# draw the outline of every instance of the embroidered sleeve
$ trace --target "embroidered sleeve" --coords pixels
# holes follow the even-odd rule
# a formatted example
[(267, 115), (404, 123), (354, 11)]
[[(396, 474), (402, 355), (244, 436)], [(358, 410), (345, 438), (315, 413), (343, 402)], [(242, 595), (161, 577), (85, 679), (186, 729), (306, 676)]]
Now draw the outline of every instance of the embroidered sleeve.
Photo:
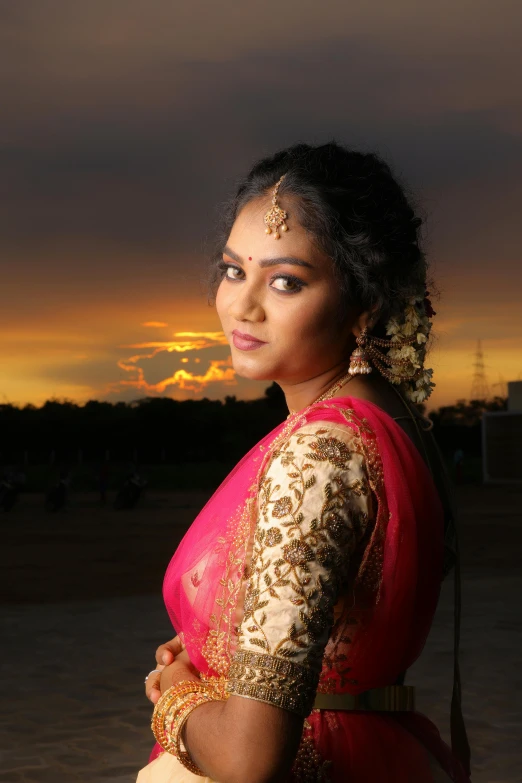
[(356, 433), (347, 426), (319, 423), (304, 425), (272, 454), (260, 485), (257, 522), (247, 579), (243, 618), (240, 626), (238, 646), (229, 670), (227, 690), (231, 693), (264, 701), (297, 713), (305, 717), (310, 713), (315, 696), (323, 654), (334, 619), (334, 606), (347, 575), (351, 555), (365, 534), (372, 514), (372, 503), (363, 456)]

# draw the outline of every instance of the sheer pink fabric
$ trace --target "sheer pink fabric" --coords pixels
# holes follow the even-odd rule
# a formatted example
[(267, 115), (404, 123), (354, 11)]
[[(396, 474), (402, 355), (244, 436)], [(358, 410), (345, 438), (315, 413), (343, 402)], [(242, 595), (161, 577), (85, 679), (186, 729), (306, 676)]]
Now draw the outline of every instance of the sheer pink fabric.
[[(438, 600), (442, 573), (443, 543), (443, 513), (437, 492), (426, 465), (408, 436), (386, 413), (372, 403), (348, 397), (317, 403), (280, 425), (251, 450), (231, 472), (194, 521), (171, 560), (164, 579), (164, 599), (174, 627), (182, 636), (192, 662), (206, 676), (226, 675), (236, 644), (235, 628), (240, 620), (240, 600), (249, 539), (255, 526), (258, 485), (268, 454), (301, 425), (315, 421), (340, 423), (355, 429), (365, 455), (371, 486), (377, 502), (375, 526), (358, 568), (353, 590), (354, 606), (349, 602), (336, 621), (326, 649), (319, 691), (353, 694), (392, 683), (413, 664), (425, 644)], [(432, 778), (423, 747), (427, 747), (454, 781), (465, 783), (468, 778), (433, 724), (420, 713), (370, 713), (314, 710), (308, 719), (307, 733), (322, 757), (330, 762), (327, 779), (335, 783), (371, 781), (430, 783)]]

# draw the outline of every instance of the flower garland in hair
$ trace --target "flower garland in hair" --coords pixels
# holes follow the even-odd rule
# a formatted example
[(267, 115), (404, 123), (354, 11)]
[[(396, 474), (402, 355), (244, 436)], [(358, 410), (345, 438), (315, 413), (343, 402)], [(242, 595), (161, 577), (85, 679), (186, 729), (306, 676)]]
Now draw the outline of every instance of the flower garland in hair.
[[(427, 341), (432, 327), (430, 318), (436, 314), (432, 307), (428, 290), (424, 294), (413, 296), (407, 302), (405, 308), (391, 317), (385, 326), (386, 334), (390, 336), (390, 347), (387, 354), (387, 359), (390, 366), (390, 373), (394, 378), (393, 382), (399, 384), (406, 397), (411, 401), (418, 404), (424, 402), (430, 395), (435, 385), (432, 381), (433, 370), (424, 368)], [(401, 342), (402, 346), (394, 348), (393, 343)], [(404, 345), (406, 339), (408, 344)]]

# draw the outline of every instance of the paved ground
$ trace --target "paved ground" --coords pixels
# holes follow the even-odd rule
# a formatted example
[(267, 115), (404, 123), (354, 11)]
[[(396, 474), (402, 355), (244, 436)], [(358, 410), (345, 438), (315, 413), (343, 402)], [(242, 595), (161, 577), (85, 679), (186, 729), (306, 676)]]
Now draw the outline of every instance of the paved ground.
[[(150, 709), (142, 695), (143, 677), (151, 666), (156, 644), (170, 636), (170, 627), (159, 595), (132, 595), (130, 572), (140, 573), (139, 551), (152, 574), (156, 557), (163, 567), (167, 550), (192, 512), (186, 497), (154, 500), (134, 516), (105, 518), (110, 512), (87, 510), (83, 501), (57, 521), (40, 518), (33, 503), (19, 508), (14, 531), (4, 570), (23, 582), (27, 574), (27, 589), (20, 583), (13, 591), (11, 604), (1, 606), (4, 659), (0, 673), (0, 688), (3, 695), (0, 705), (0, 781), (11, 783), (133, 783), (151, 748)], [(473, 753), (473, 783), (519, 783), (522, 779), (522, 727), (520, 655), (522, 637), (520, 556), (522, 492), (475, 487), (461, 490), (465, 574), (461, 659), (465, 700), (464, 707)], [(452, 583), (444, 585), (435, 623), (423, 655), (409, 674), (407, 682), (418, 686), (419, 708), (435, 720), (447, 740), (452, 670)], [(136, 537), (141, 526), (142, 547), (135, 543), (135, 558), (126, 562), (126, 548), (107, 559), (110, 541)], [(35, 569), (45, 533), (55, 539), (67, 519), (69, 543), (46, 549), (37, 575)], [(52, 598), (64, 599), (62, 574), (69, 574), (68, 589), (79, 589), (79, 595), (96, 594), (96, 600), (64, 600), (49, 602)], [(101, 525), (93, 523), (91, 538), (78, 520), (103, 517)], [(76, 570), (60, 561), (66, 555), (76, 557)], [(176, 534), (171, 531), (173, 508), (180, 526)], [(23, 550), (32, 570), (23, 572)], [(43, 601), (39, 604), (26, 602), (31, 595)], [(93, 558), (95, 540), (102, 554)], [(154, 555), (163, 542), (167, 542), (161, 555)], [(54, 549), (59, 553), (53, 562), (49, 555)], [(137, 581), (143, 591), (151, 585)]]

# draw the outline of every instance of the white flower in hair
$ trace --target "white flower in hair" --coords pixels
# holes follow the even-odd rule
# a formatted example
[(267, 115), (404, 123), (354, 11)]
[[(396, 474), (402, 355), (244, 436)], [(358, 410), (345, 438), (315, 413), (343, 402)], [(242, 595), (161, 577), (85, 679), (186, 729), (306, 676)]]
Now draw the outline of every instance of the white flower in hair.
[[(390, 347), (386, 356), (390, 361), (390, 380), (394, 383), (400, 383), (406, 397), (416, 403), (421, 403), (429, 396), (435, 384), (431, 380), (434, 371), (424, 368), (427, 341), (432, 325), (430, 319), (431, 313), (426, 304), (431, 305), (424, 291), (408, 299), (403, 310), (395, 312), (388, 321), (385, 328), (386, 334), (390, 336)], [(403, 341), (413, 339), (412, 344), (400, 345)]]
[(389, 319), (389, 320), (386, 326), (386, 335), (399, 335), (401, 330), (401, 325), (397, 319), (393, 317)]
[(399, 358), (408, 359), (414, 363), (417, 359), (417, 353), (413, 345), (407, 345), (402, 347), (399, 351)]
[(411, 401), (418, 404), (423, 402), (427, 397), (426, 391), (423, 389), (419, 389), (417, 390), (411, 390), (407, 395)]
[(402, 328), (402, 332), (403, 336), (407, 338), (412, 336), (415, 332), (417, 328), (417, 324), (416, 324), (411, 321), (407, 321), (403, 324)]
[(431, 384), (431, 379), (433, 375), (433, 371), (430, 367), (430, 369), (424, 369), (421, 377), (416, 382), (417, 386), (426, 386)]

